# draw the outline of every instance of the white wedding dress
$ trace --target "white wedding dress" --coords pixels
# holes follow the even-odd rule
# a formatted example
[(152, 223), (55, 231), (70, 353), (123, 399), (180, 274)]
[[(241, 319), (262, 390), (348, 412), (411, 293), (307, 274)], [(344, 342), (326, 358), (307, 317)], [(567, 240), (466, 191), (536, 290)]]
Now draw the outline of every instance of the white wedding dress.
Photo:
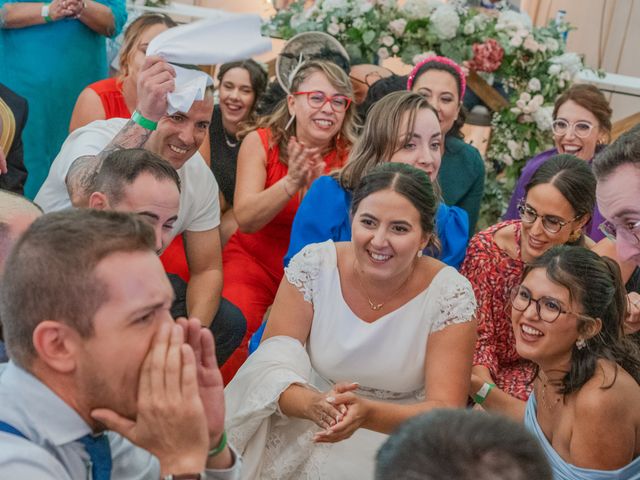
[[(475, 300), (470, 283), (452, 267), (445, 267), (438, 272), (428, 287), (401, 307), (371, 323), (364, 322), (353, 313), (342, 296), (335, 246), (332, 241), (307, 246), (293, 258), (285, 272), (287, 278), (314, 307), (314, 315), (310, 334), (305, 347), (296, 339), (285, 336), (272, 337), (263, 342), (242, 367), (225, 390), (227, 410), (226, 425), (230, 441), (243, 455), (243, 479), (373, 479), (375, 453), (388, 436), (361, 428), (349, 439), (333, 444), (315, 444), (312, 439), (320, 428), (311, 421), (283, 416), (278, 405), (279, 395), (291, 384), (309, 385), (320, 391), (327, 391), (338, 381), (358, 382), (360, 386), (356, 393), (362, 396), (394, 403), (415, 403), (424, 399), (424, 361), (430, 333), (441, 330), (452, 324), (470, 321), (475, 311)], [(448, 368), (444, 362), (439, 368)]]

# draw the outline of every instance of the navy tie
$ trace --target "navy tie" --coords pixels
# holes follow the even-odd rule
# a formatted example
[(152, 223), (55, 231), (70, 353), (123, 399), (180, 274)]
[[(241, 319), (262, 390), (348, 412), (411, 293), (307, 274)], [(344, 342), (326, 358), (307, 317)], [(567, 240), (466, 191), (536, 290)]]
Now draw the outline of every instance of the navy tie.
[(102, 434), (95, 436), (88, 434), (80, 439), (90, 457), (92, 465), (92, 480), (110, 480), (111, 475), (112, 463), (109, 441), (106, 435)]

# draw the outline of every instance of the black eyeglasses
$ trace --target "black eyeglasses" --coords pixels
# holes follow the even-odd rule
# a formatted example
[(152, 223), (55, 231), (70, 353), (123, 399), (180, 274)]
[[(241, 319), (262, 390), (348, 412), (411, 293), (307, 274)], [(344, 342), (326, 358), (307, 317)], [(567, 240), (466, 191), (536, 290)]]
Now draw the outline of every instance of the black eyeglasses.
[(517, 207), (521, 220), (526, 223), (534, 223), (539, 216), (542, 220), (542, 225), (544, 229), (553, 234), (557, 233), (565, 226), (581, 217), (581, 214), (569, 221), (563, 220), (555, 216), (543, 215), (539, 215), (534, 209), (523, 202), (520, 202)]
[(629, 222), (618, 227), (611, 222), (605, 221), (599, 225), (599, 229), (610, 241), (616, 241), (619, 234), (619, 232), (625, 232), (628, 236), (636, 244), (640, 244), (640, 221), (633, 223)]
[(510, 299), (512, 307), (516, 310), (522, 312), (527, 310), (531, 302), (535, 302), (537, 315), (540, 319), (548, 323), (554, 323), (561, 314), (574, 314), (584, 316), (583, 314), (580, 314), (563, 309), (562, 303), (558, 300), (552, 297), (543, 296), (538, 299), (532, 298), (530, 291), (525, 287), (520, 285), (513, 288), (510, 294)]

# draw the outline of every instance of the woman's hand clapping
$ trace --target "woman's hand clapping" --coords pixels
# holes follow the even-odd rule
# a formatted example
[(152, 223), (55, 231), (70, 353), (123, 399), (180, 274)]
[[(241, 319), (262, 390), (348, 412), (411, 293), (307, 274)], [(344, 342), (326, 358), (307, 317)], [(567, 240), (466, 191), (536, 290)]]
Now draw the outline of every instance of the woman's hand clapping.
[(288, 172), (287, 176), (289, 183), (294, 185), (296, 191), (309, 186), (317, 178), (322, 174), (326, 165), (321, 156), (318, 148), (312, 147), (307, 147), (296, 139), (295, 137), (291, 137), (288, 146)]

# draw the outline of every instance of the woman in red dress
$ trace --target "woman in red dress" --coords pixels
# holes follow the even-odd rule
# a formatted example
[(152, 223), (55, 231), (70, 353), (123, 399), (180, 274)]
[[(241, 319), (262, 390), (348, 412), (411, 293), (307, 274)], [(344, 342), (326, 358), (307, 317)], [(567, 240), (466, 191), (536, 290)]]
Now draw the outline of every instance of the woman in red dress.
[(354, 109), (351, 104), (353, 96), (351, 84), (346, 73), (333, 63), (321, 61), (307, 61), (294, 71), (289, 94), (272, 115), (262, 118), (253, 130), (244, 137), (238, 158), (234, 210), (239, 229), (230, 239), (223, 252), (224, 285), (222, 295), (241, 309), (247, 321), (247, 334), (242, 344), (221, 369), (226, 384), (248, 356), (248, 340), (260, 325), (267, 309), (272, 303), (283, 274), (283, 258), (288, 247), (292, 222), (304, 192), (315, 178), (343, 165), (354, 140)]

